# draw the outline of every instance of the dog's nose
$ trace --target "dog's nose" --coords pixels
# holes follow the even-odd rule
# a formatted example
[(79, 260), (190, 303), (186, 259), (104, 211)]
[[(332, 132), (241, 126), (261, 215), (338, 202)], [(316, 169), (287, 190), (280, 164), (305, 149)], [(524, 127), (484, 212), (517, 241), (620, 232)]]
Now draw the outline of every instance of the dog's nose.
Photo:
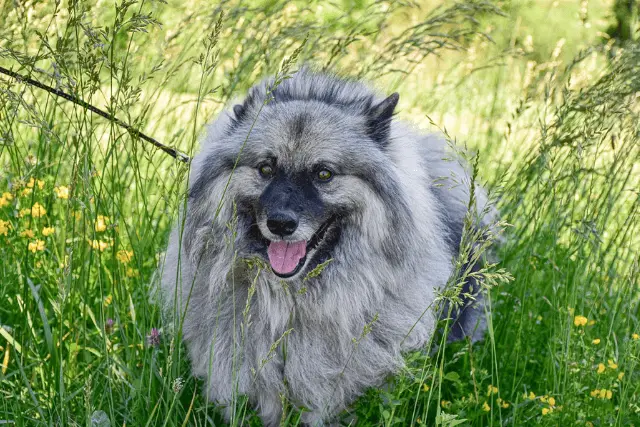
[(281, 236), (287, 236), (292, 234), (296, 229), (298, 225), (298, 220), (296, 216), (292, 213), (288, 212), (276, 212), (272, 214), (269, 214), (267, 220), (267, 226), (270, 231), (275, 234)]

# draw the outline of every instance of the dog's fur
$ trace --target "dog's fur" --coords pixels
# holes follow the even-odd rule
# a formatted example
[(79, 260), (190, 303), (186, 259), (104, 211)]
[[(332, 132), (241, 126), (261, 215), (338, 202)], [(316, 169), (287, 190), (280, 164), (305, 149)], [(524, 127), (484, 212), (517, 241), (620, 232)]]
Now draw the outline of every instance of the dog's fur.
[[(462, 180), (468, 176), (458, 162), (445, 161), (445, 144), (441, 138), (420, 135), (392, 118), (398, 98), (396, 93), (383, 100), (361, 83), (303, 70), (273, 89), (271, 79), (253, 87), (243, 103), (222, 114), (211, 126), (198, 155), (192, 161), (187, 206), (172, 233), (163, 269), (162, 286), (168, 307), (184, 319), (182, 330), (195, 374), (205, 379), (208, 398), (227, 407), (226, 416), (234, 417), (233, 403), (238, 395), (246, 394), (268, 427), (279, 424), (285, 399), (298, 408), (304, 407), (303, 423), (314, 425), (329, 422), (368, 387), (375, 386), (402, 364), (401, 351), (423, 348), (433, 336), (438, 315), (433, 305), (437, 290), (447, 284), (459, 244), (468, 197), (468, 185), (449, 185), (446, 178), (456, 175)], [(308, 241), (320, 230), (324, 234), (318, 246), (307, 248), (306, 264), (291, 277), (281, 278), (269, 266), (268, 245), (277, 240)], [(458, 313), (451, 337), (482, 334), (475, 329), (483, 317), (478, 309)], [(297, 228), (290, 236), (277, 236), (266, 223), (271, 216), (283, 212), (297, 220)], [(318, 178), (318, 168), (331, 170), (333, 179), (323, 181)], [(245, 260), (257, 257), (265, 262), (263, 271)], [(306, 276), (323, 261), (324, 269), (314, 277)], [(482, 191), (477, 188), (479, 207), (485, 203)], [(266, 162), (272, 169), (261, 169)]]

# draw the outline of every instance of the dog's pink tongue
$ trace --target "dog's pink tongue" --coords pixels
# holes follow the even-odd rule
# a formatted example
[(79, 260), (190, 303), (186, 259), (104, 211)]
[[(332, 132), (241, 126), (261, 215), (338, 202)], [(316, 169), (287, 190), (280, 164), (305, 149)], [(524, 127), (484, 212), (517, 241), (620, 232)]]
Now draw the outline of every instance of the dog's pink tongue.
[(306, 255), (306, 241), (301, 241), (294, 242), (282, 241), (275, 241), (271, 242), (268, 248), (268, 255), (271, 266), (276, 273), (281, 274), (288, 274), (295, 270), (299, 262)]

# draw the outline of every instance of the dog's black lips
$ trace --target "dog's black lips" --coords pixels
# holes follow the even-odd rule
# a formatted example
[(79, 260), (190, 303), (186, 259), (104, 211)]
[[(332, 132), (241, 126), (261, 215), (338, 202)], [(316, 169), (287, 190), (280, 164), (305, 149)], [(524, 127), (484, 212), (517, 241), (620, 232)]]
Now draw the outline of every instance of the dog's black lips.
[(320, 228), (315, 232), (311, 238), (307, 243), (306, 248), (306, 253), (304, 257), (300, 260), (296, 268), (291, 272), (287, 274), (280, 274), (274, 271), (273, 272), (275, 275), (281, 278), (289, 278), (294, 276), (300, 272), (300, 271), (305, 265), (307, 261), (307, 254), (311, 251), (318, 247), (318, 246), (323, 240), (331, 226), (336, 221), (337, 217), (334, 216), (329, 218), (326, 222), (322, 224)]
[[(306, 254), (299, 262), (297, 267), (291, 272), (287, 274), (279, 274), (274, 271), (275, 275), (281, 278), (289, 278), (297, 275), (307, 262), (307, 254), (317, 248), (322, 243), (330, 228), (337, 220), (338, 216), (332, 216), (325, 222), (324, 222), (307, 243), (306, 248)], [(262, 235), (256, 222), (253, 222), (250, 227), (249, 231), (249, 235), (254, 239), (256, 252), (260, 253), (267, 259), (267, 248), (271, 242)]]
[(311, 250), (315, 249), (318, 245), (325, 237), (327, 231), (333, 223), (337, 220), (337, 216), (332, 216), (317, 230), (307, 244), (306, 249), (307, 249), (307, 253)]

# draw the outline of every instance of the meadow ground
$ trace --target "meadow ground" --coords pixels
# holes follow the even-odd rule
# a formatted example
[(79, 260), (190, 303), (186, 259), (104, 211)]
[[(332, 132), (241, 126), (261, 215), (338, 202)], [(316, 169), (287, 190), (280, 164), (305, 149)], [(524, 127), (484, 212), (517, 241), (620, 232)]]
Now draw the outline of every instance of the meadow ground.
[[(369, 80), (384, 92), (400, 92), (399, 117), (431, 131), (442, 130), (477, 156), (477, 177), (488, 185), (509, 226), (494, 251), (500, 261), (487, 275), (492, 316), (486, 340), (472, 346), (466, 343), (442, 346), (430, 358), (423, 353), (407, 354), (407, 367), (383, 390), (371, 390), (353, 406), (361, 425), (640, 425), (639, 221), (640, 155), (640, 45), (610, 41), (604, 31), (612, 24), (611, 1), (535, 1), (436, 3), (346, 1), (326, 2), (186, 2), (89, 0), (81, 2), (0, 2), (0, 65), (81, 97), (168, 145), (193, 154), (207, 121), (261, 77), (278, 71), (284, 58), (303, 45), (298, 61)], [(155, 270), (185, 191), (187, 167), (109, 121), (24, 83), (0, 75), (0, 421), (21, 425), (220, 425), (220, 413), (199, 394), (200, 384), (190, 376), (184, 349), (163, 322), (154, 294)], [(236, 424), (260, 425), (242, 400)], [(298, 413), (290, 410), (283, 424), (296, 425)]]

